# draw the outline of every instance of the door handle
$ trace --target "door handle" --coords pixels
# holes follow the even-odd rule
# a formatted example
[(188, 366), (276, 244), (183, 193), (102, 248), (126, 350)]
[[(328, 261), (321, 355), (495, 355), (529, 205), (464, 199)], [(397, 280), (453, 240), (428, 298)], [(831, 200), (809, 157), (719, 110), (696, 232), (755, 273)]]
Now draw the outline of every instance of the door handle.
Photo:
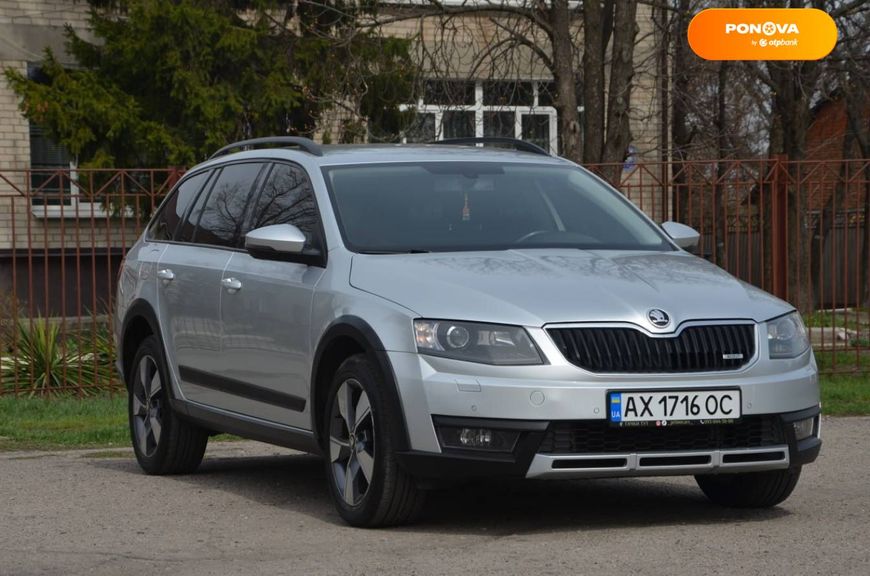
[(170, 282), (175, 279), (175, 273), (170, 269), (167, 268), (158, 270), (157, 275), (160, 279), (166, 282)]
[(242, 284), (241, 281), (233, 277), (221, 279), (222, 286), (231, 294), (236, 292), (242, 288)]

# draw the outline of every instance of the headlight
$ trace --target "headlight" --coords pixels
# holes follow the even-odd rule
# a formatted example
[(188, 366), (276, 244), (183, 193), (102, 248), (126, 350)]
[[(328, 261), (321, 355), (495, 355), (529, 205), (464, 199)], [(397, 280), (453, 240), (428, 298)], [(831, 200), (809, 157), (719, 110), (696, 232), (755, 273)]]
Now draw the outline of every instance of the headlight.
[(504, 365), (522, 365), (543, 364), (543, 359), (523, 327), (440, 320), (414, 320), (414, 326), (417, 349), (419, 353), (487, 364)]
[(768, 321), (767, 325), (769, 352), (770, 359), (783, 359), (796, 357), (806, 351), (810, 344), (807, 331), (798, 312), (793, 312), (786, 315)]

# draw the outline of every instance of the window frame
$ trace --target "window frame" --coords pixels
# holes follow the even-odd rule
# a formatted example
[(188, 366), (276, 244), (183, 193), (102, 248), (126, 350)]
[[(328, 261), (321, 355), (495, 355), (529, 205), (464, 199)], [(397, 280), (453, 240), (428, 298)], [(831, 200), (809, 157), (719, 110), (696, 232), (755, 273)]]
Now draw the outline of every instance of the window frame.
[[(474, 113), (474, 132), (473, 137), (480, 138), (484, 137), (484, 112), (508, 112), (514, 114), (514, 138), (523, 140), (522, 121), (524, 116), (549, 116), (549, 142), (547, 148), (548, 152), (555, 154), (558, 149), (558, 119), (556, 107), (541, 105), (540, 100), (542, 85), (549, 83), (553, 80), (521, 80), (532, 83), (532, 105), (506, 105), (484, 104), (484, 83), (491, 80), (474, 80), (474, 88), (475, 102), (471, 104), (454, 104), (448, 105), (427, 103), (423, 95), (414, 105), (406, 104), (400, 105), (400, 111), (414, 111), (418, 114), (433, 114), (435, 119), (435, 140), (443, 140), (445, 131), (444, 120), (444, 112), (464, 111)], [(401, 143), (408, 143), (407, 135), (403, 133)], [(577, 108), (580, 115), (584, 112), (584, 105)]]

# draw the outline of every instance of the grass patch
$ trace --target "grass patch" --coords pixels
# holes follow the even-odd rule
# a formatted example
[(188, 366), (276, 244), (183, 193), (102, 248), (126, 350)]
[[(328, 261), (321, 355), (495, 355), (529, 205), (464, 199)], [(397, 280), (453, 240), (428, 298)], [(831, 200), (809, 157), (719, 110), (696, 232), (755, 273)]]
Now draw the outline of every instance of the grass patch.
[(31, 398), (0, 396), (0, 449), (10, 450), (129, 446), (129, 435), (126, 413), (126, 397), (119, 394), (114, 396), (104, 395), (85, 398), (67, 397), (41, 398)]
[[(0, 396), (0, 450), (45, 450), (49, 449), (130, 447), (126, 411), (126, 396), (119, 395), (102, 395), (84, 398), (65, 397), (31, 398)], [(821, 394), (824, 414), (835, 416), (870, 415), (870, 372), (860, 375), (830, 375), (821, 377)], [(110, 451), (102, 453), (93, 453), (88, 457), (121, 458), (130, 454)], [(217, 435), (210, 441), (231, 441), (239, 438), (229, 435)]]
[(870, 373), (860, 375), (838, 375), (822, 376), (820, 381), (823, 411), (825, 415), (840, 416), (870, 415)]
[(814, 353), (820, 373), (853, 370), (860, 370), (866, 372), (870, 372), (870, 350), (831, 350), (815, 349)]
[[(23, 450), (50, 450), (54, 449), (131, 447), (127, 416), (127, 400), (124, 394), (109, 395), (103, 394), (84, 398), (64, 396), (30, 398), (26, 397), (0, 396), (0, 451)], [(128, 457), (129, 454), (109, 451), (104, 453), (94, 453), (89, 457)], [(240, 440), (236, 436), (221, 434), (210, 438), (210, 442)]]
[(806, 314), (803, 318), (807, 327), (827, 327), (844, 328), (854, 330), (859, 330), (863, 327), (861, 321), (863, 309), (854, 309), (847, 312), (836, 312), (828, 310), (821, 310)]

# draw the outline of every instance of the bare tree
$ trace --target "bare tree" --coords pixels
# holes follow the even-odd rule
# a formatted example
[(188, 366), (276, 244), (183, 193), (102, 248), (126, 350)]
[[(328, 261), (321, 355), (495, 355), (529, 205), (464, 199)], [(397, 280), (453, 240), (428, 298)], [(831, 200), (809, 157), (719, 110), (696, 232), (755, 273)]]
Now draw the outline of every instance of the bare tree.
[[(783, 154), (792, 161), (805, 159), (806, 153), (806, 139), (812, 116), (812, 107), (826, 87), (821, 81), (837, 58), (829, 58), (821, 61), (767, 61), (764, 66), (749, 67), (769, 90), (771, 100), (770, 141), (769, 149), (771, 154)], [(811, 265), (812, 249), (809, 232), (807, 189), (799, 184), (799, 166), (791, 163), (789, 178), (792, 184), (787, 187), (787, 242), (788, 294), (791, 301), (802, 311), (812, 310), (814, 303), (813, 283), (807, 281), (812, 275)], [(842, 29), (845, 18), (867, 11), (866, 2), (855, 0), (827, 2), (820, 0), (787, 0), (754, 0), (747, 3), (751, 7), (778, 7), (801, 8), (810, 7), (827, 11)]]
[[(444, 4), (439, 0), (429, 0), (429, 9), (419, 16), (422, 59), (428, 74), (445, 78), (470, 77), (519, 78), (521, 70), (538, 69), (553, 79), (553, 103), (557, 116), (560, 154), (570, 159), (589, 163), (622, 162), (631, 138), (629, 123), (636, 34), (637, 0), (572, 3), (567, 0), (481, 0), (457, 6)], [(578, 106), (582, 103), (584, 110), (582, 131), (578, 117)]]

